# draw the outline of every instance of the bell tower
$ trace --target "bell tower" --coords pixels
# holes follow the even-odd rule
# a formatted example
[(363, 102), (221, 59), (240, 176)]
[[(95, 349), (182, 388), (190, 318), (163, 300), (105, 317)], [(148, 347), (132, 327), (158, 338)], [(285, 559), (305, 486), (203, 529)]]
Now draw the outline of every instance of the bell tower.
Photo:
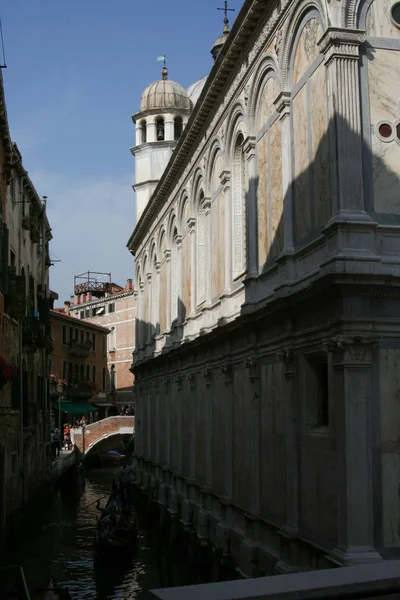
[(192, 109), (192, 103), (185, 89), (179, 84), (168, 79), (168, 71), (164, 60), (160, 80), (154, 82), (146, 88), (141, 98), (140, 111), (131, 116), (136, 128), (136, 142), (131, 151), (136, 161), (136, 174), (134, 188), (136, 195), (136, 222), (138, 222), (160, 179), (178, 142)]

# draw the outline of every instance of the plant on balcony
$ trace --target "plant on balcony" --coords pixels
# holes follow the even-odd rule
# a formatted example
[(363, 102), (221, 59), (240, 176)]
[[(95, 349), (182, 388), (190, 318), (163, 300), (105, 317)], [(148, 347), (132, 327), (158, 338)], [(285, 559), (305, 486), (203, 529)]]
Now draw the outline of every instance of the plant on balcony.
[(51, 384), (58, 384), (60, 383), (64, 385), (65, 387), (67, 384), (67, 380), (60, 377), (59, 375), (55, 374), (50, 374), (49, 376)]
[(3, 388), (6, 383), (11, 381), (12, 377), (12, 370), (11, 366), (7, 363), (5, 358), (2, 356), (0, 356), (0, 390), (3, 389)]

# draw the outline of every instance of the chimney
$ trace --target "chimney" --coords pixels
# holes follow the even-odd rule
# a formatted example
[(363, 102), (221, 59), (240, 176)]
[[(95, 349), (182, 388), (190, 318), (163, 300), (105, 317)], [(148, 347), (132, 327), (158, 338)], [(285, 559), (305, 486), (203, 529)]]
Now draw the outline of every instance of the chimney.
[(87, 300), (88, 302), (92, 301), (92, 295), (90, 291), (87, 295)]
[(81, 299), (82, 303), (86, 303), (87, 300), (85, 299), (87, 298), (86, 294), (82, 294), (82, 298)]
[(127, 291), (131, 291), (132, 289), (132, 279), (127, 279), (126, 284), (126, 289)]
[(74, 299), (75, 301), (74, 295), (71, 295), (70, 298), (70, 305), (73, 306), (74, 304)]
[(80, 303), (80, 297), (78, 294), (76, 297), (76, 305), (79, 305)]
[(69, 309), (71, 304), (70, 301), (64, 301), (64, 310), (65, 314), (68, 314), (69, 313)]

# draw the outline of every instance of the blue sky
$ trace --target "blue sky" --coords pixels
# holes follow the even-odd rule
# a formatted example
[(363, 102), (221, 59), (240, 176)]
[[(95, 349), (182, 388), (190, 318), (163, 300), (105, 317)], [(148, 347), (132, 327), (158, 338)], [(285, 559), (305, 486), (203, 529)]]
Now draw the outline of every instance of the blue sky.
[[(3, 72), (11, 135), (22, 153), (24, 164), (39, 194), (48, 196), (48, 214), (54, 237), (51, 244), (52, 256), (61, 259), (50, 270), (51, 288), (59, 294), (61, 302), (73, 292), (73, 275), (87, 270), (111, 272), (114, 281), (121, 284), (133, 276), (133, 260), (125, 247), (134, 226), (133, 159), (129, 150), (134, 143), (134, 130), (130, 116), (137, 111), (142, 90), (159, 77), (162, 64), (156, 61), (157, 56), (166, 53), (170, 78), (186, 86), (208, 74), (212, 66), (210, 49), (215, 39), (222, 32), (223, 13), (215, 9), (223, 4), (222, 0), (183, 1), (135, 0), (3, 0), (1, 10), (7, 67)], [(230, 13), (231, 25), (242, 4), (241, 0), (231, 0), (230, 5), (236, 12)]]

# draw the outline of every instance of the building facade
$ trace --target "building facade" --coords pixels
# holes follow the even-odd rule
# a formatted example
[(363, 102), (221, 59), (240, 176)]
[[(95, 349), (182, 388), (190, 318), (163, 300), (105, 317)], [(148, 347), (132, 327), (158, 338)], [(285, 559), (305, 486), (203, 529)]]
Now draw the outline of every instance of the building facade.
[(3, 86), (1, 81), (0, 103), (2, 148), (1, 183), (1, 223), (0, 240), (1, 244), (0, 345), (1, 362), (0, 385), (0, 542), (6, 526), (17, 510), (30, 499), (46, 482), (51, 470), (50, 443), (49, 361), (52, 344), (50, 333), (49, 312), (52, 300), (49, 288), (49, 243), (52, 237), (46, 214), (46, 199), (40, 199), (23, 165), (21, 155), (16, 145), (11, 143), (6, 111)]
[(55, 416), (54, 424), (67, 422), (74, 424), (77, 418), (86, 417), (88, 421), (106, 416), (99, 411), (95, 405), (98, 396), (107, 389), (108, 383), (107, 356), (107, 337), (111, 330), (104, 327), (72, 317), (69, 313), (69, 302), (66, 301), (64, 309), (51, 310), (51, 325), (54, 348), (51, 357), (51, 394)]
[(110, 409), (114, 406), (121, 407), (133, 404), (133, 378), (130, 369), (135, 342), (136, 296), (132, 283), (132, 279), (128, 279), (124, 288), (113, 283), (110, 289), (103, 297), (94, 297), (90, 294), (83, 294), (72, 296), (69, 308), (69, 314), (77, 318), (108, 328), (110, 332), (107, 338), (107, 380), (105, 389), (106, 397), (101, 399), (106, 408)]
[[(377, 561), (394, 556), (400, 547), (399, 468), (398, 366), (400, 359), (400, 182), (400, 3), (396, 0), (246, 0), (192, 109), (188, 123), (127, 244), (136, 261), (137, 310), (136, 349), (133, 357), (136, 397), (136, 464), (140, 484), (204, 543), (208, 542), (234, 558), (244, 576)], [(167, 109), (160, 101), (160, 119)]]

